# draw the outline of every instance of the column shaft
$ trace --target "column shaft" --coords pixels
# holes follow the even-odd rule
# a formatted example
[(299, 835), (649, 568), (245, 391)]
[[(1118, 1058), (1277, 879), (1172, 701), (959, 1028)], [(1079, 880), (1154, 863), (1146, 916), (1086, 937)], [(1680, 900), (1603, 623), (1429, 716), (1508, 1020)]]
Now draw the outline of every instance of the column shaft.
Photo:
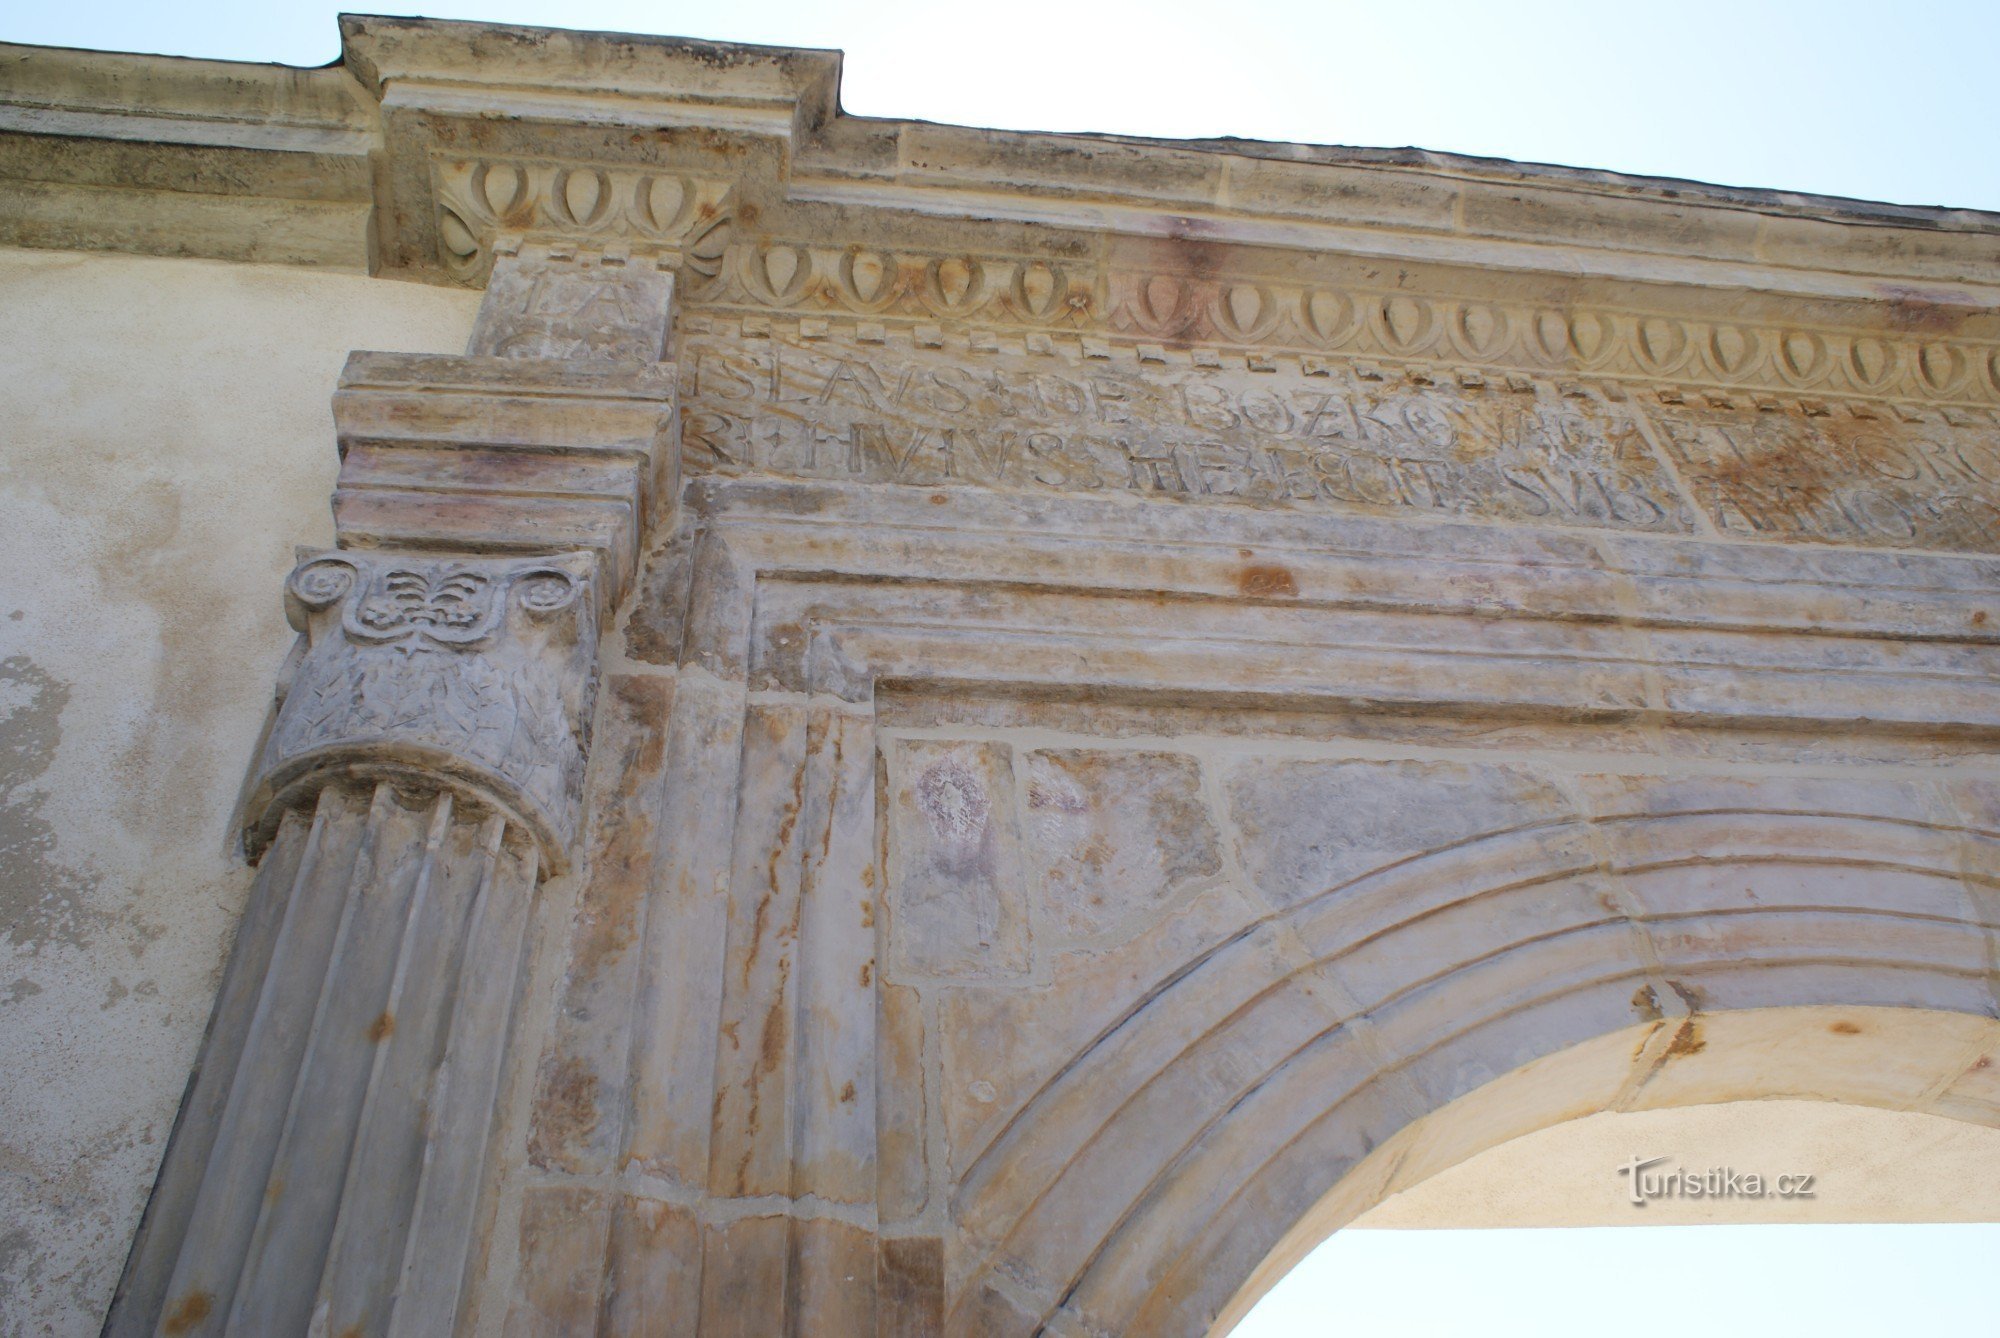
[(288, 814), (260, 869), (244, 933), (142, 1240), (106, 1332), (176, 1334), (432, 1334), (449, 1332), (476, 1226), (480, 1168), (498, 1085), (537, 859), (535, 846), (498, 814), (475, 811), (449, 792), (409, 793), (385, 783), (326, 785), (312, 810)]

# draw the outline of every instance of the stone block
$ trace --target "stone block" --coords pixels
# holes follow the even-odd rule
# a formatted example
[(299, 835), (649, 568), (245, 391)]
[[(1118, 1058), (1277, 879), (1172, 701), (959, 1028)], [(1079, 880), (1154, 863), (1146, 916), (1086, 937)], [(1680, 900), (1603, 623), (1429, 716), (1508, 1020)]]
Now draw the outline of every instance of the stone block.
[(1026, 756), (1026, 860), (1039, 881), (1038, 915), (1044, 932), (1057, 940), (1089, 938), (1127, 922), (1145, 924), (1163, 913), (1193, 885), (1221, 870), (1216, 830), (1204, 807), (1199, 766), (1192, 757), (1168, 753), (1049, 749)]
[(1571, 814), (1567, 799), (1547, 780), (1515, 767), (1450, 762), (1279, 760), (1242, 761), (1227, 772), (1225, 782), (1245, 872), (1274, 906), (1287, 907), (1377, 869), (1531, 823), (1563, 820)]
[(891, 751), (888, 780), (888, 901), (891, 960), (897, 979), (1018, 976), (1029, 968), (1031, 945), (1029, 917), (1017, 894), (1022, 866), (1012, 750), (1000, 744), (905, 739)]

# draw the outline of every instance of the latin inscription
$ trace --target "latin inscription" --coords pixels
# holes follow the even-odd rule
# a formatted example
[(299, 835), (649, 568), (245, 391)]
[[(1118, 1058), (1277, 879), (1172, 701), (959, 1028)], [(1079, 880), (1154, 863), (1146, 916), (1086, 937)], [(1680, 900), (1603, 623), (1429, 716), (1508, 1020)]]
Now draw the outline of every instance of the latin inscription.
[(1564, 398), (1551, 385), (1520, 391), (1368, 380), (1343, 367), (1312, 375), (1157, 363), (1151, 365), (770, 340), (740, 343), (691, 335), (682, 349), (684, 453), (690, 470), (863, 479), (928, 486), (958, 483), (1079, 493), (1124, 492), (1143, 496), (1570, 523), (1687, 533), (1693, 520), (1627, 408), (1594, 395)]
[(1988, 412), (1916, 410), (1869, 404), (1777, 410), (1610, 399), (1601, 390), (1522, 381), (1475, 384), (1369, 375), (1353, 365), (1201, 366), (1164, 354), (1152, 361), (917, 348), (834, 339), (737, 339), (695, 332), (681, 348), (684, 460), (690, 471), (989, 487), (1437, 516), (1843, 544), (2000, 551), (2000, 426)]
[(673, 276), (644, 262), (586, 264), (542, 258), (508, 256), (496, 262), (468, 349), (473, 356), (548, 359), (600, 359), (645, 362), (658, 361), (664, 352), (673, 288)]

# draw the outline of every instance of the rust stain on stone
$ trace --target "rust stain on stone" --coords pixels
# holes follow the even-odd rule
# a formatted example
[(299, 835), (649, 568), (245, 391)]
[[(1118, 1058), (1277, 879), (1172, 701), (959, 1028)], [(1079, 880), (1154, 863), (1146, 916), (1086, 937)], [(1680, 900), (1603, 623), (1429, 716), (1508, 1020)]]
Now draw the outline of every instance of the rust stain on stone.
[[(1655, 989), (1650, 984), (1641, 986), (1632, 996), (1631, 1005), (1644, 1019), (1656, 1021), (1663, 1017)], [(1643, 1049), (1645, 1040), (1640, 1043)]]
[(1702, 1036), (1699, 1024), (1695, 1018), (1689, 1017), (1681, 1023), (1665, 1052), (1665, 1058), (1669, 1059), (1698, 1053), (1705, 1049), (1706, 1042)]
[[(768, 892), (761, 897), (755, 910), (748, 947), (741, 969), (742, 986), (750, 989), (752, 972), (763, 946), (772, 896), (780, 892), (782, 881), (780, 867), (803, 807), (805, 776), (805, 767), (801, 766), (793, 773), (791, 801), (781, 822), (766, 862)], [(795, 936), (798, 928), (800, 909), (795, 900), (790, 922), (780, 936), (787, 942)]]
[(1273, 564), (1251, 564), (1240, 569), (1237, 575), (1237, 583), (1240, 594), (1251, 598), (1295, 597), (1300, 593), (1294, 574), (1285, 567)]
[[(766, 1013), (765, 1025), (761, 1031), (757, 1069), (760, 1075), (767, 1075), (776, 1071), (784, 1056), (785, 1043), (789, 1033), (788, 1021), (781, 1006), (775, 1006)], [(780, 993), (789, 974), (788, 963), (780, 968)]]
[(765, 1079), (777, 1073), (786, 1055), (790, 1031), (785, 1005), (790, 961), (780, 961), (773, 1005), (766, 1010), (760, 1036), (758, 1055), (748, 1085), (749, 1102), (744, 1123), (746, 1135), (745, 1148), (737, 1163), (735, 1179), (737, 1194), (748, 1193), (750, 1165), (757, 1148), (757, 1135), (761, 1129), (763, 1086)]
[(187, 1295), (169, 1311), (162, 1323), (162, 1333), (172, 1336), (187, 1334), (209, 1317), (212, 1312), (213, 1304), (210, 1294), (205, 1291), (195, 1291)]
[(1899, 285), (1883, 285), (1881, 289), (1889, 328), (1903, 332), (1948, 334), (1960, 331), (1977, 310), (1950, 299), (1952, 295)]
[(600, 1119), (597, 1076), (578, 1059), (571, 1056), (545, 1068), (535, 1109), (529, 1151), (531, 1161), (538, 1166), (548, 1167), (564, 1165), (563, 1150), (584, 1144), (595, 1130)]
[(1856, 1035), (1861, 1034), (1863, 1028), (1852, 1022), (1844, 1020), (1832, 1023), (1829, 1027), (1830, 1032), (1840, 1035)]
[(385, 1010), (375, 1018), (366, 1032), (371, 1042), (379, 1043), (391, 1037), (395, 1030), (395, 1020), (392, 1012)]

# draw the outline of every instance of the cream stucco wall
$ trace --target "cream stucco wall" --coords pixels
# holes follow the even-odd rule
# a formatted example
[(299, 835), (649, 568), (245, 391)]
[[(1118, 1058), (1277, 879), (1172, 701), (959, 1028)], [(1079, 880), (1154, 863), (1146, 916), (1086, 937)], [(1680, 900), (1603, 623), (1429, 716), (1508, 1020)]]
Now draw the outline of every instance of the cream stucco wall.
[(0, 1150), (0, 1334), (94, 1334), (119, 1273), (192, 1063), (249, 879), (226, 824), (290, 641), (278, 596), (294, 545), (331, 542), (328, 503), (336, 467), (328, 399), (349, 349), (456, 351), (464, 347), (478, 295), (348, 274), (200, 261), (0, 250), (0, 710)]

